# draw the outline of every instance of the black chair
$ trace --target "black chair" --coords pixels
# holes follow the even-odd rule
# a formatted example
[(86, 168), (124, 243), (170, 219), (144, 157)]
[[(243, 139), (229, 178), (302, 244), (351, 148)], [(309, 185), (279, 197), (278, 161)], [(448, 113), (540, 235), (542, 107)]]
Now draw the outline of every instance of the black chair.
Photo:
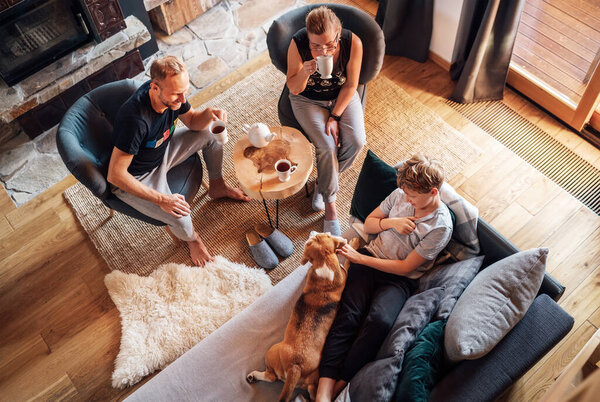
[[(361, 39), (363, 46), (363, 58), (357, 91), (360, 97), (364, 109), (366, 101), (366, 84), (378, 75), (382, 65), (385, 52), (385, 42), (382, 30), (372, 17), (362, 11), (350, 6), (335, 4), (315, 4), (298, 8), (290, 11), (281, 16), (272, 23), (267, 35), (267, 46), (271, 60), (275, 67), (285, 74), (287, 70), (287, 51), (293, 35), (299, 30), (305, 26), (305, 18), (309, 11), (322, 5), (329, 7), (341, 20), (343, 28), (350, 30)], [(293, 127), (304, 132), (294, 116), (289, 99), (289, 90), (285, 84), (278, 105), (278, 114), (281, 125)]]
[[(141, 213), (122, 201), (113, 194), (106, 179), (111, 155), (114, 145), (113, 127), (115, 118), (120, 107), (137, 89), (141, 83), (127, 79), (102, 85), (82, 97), (71, 106), (60, 122), (57, 133), (57, 148), (66, 166), (71, 173), (110, 209), (111, 218), (114, 210), (156, 226), (164, 226), (165, 224)], [(168, 172), (167, 179), (172, 192), (182, 194), (189, 203), (193, 200), (202, 183), (202, 163), (199, 154), (195, 153), (182, 163), (174, 167)]]

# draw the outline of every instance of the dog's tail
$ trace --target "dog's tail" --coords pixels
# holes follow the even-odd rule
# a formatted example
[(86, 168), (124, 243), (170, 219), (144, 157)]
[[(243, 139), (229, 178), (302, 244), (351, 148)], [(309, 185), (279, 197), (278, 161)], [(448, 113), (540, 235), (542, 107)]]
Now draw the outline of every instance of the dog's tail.
[(279, 402), (286, 402), (290, 400), (293, 392), (300, 378), (301, 374), (301, 369), (297, 364), (293, 364), (287, 369), (286, 374), (286, 378), (281, 394), (279, 398)]

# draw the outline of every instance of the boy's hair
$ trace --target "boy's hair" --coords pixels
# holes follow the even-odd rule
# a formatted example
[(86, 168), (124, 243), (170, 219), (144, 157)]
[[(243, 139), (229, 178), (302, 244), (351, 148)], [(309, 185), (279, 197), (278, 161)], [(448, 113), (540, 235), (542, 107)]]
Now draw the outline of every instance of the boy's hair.
[(332, 10), (325, 6), (320, 6), (310, 11), (307, 15), (305, 21), (307, 32), (317, 35), (320, 35), (332, 29), (337, 30), (341, 29), (341, 23), (338, 17)]
[(420, 154), (415, 154), (409, 160), (405, 161), (398, 171), (397, 184), (399, 188), (406, 188), (421, 193), (429, 193), (434, 187), (439, 190), (444, 180), (444, 171), (439, 161), (432, 159)]
[(185, 64), (175, 56), (167, 56), (163, 58), (155, 60), (152, 64), (150, 68), (150, 76), (153, 81), (162, 81), (167, 77), (179, 74), (187, 70)]

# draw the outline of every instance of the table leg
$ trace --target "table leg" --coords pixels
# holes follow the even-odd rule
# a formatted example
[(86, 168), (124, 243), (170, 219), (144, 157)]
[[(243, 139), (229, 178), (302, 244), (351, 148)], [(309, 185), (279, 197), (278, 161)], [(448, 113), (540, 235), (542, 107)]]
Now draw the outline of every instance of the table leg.
[(276, 200), (276, 209), (275, 226), (273, 225), (268, 208), (265, 199), (263, 199), (263, 203), (267, 216), (269, 223), (269, 224), (272, 228), (276, 229), (278, 228), (279, 214), (279, 200)]

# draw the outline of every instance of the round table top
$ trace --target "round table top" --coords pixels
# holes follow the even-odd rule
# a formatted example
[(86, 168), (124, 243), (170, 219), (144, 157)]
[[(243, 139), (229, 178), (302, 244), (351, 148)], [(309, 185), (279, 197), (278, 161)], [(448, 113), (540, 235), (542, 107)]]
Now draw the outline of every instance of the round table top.
[[(305, 185), (313, 168), (313, 159), (310, 143), (301, 132), (291, 127), (274, 126), (269, 128), (275, 136), (268, 145), (262, 148), (257, 148), (251, 145), (246, 134), (234, 145), (233, 158), (235, 172), (241, 187), (247, 195), (254, 199), (261, 200), (276, 200), (288, 197), (298, 192)], [(296, 167), (296, 171), (290, 176), (290, 180), (286, 182), (281, 182), (274, 167), (275, 162), (280, 159), (287, 159)]]

